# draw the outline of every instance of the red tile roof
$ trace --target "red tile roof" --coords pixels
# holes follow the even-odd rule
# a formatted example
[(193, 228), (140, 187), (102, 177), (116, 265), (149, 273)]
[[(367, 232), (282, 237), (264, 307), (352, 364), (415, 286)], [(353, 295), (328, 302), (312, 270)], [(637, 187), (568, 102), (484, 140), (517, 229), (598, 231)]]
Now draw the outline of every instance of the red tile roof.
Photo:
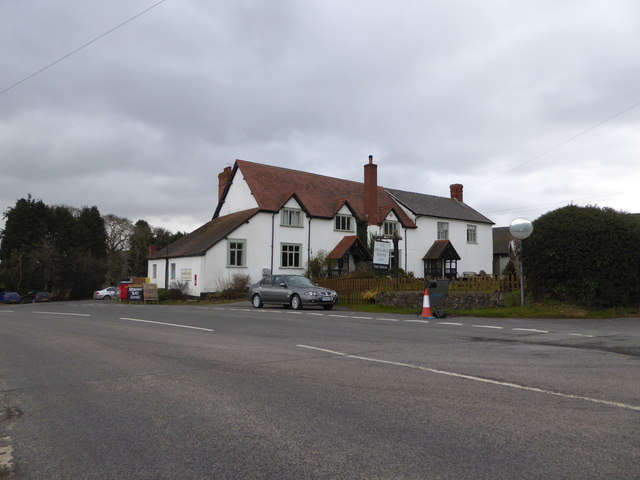
[(362, 242), (357, 236), (353, 235), (354, 236), (345, 236), (327, 256), (326, 258), (329, 259), (337, 260), (341, 258), (352, 248), (354, 244), (357, 244), (361, 251), (365, 252), (370, 257), (369, 253), (366, 248), (366, 247)]
[[(365, 220), (364, 203), (364, 183), (340, 179), (327, 176), (240, 160), (236, 160), (233, 171), (233, 178), (239, 174), (243, 175), (261, 211), (277, 212), (294, 194), (304, 210), (312, 217), (333, 218), (339, 209), (346, 203), (358, 219)], [(379, 216), (372, 223), (380, 224), (392, 208), (405, 227), (416, 228), (415, 224), (382, 186), (377, 187)], [(220, 203), (213, 218), (219, 214), (222, 203)]]

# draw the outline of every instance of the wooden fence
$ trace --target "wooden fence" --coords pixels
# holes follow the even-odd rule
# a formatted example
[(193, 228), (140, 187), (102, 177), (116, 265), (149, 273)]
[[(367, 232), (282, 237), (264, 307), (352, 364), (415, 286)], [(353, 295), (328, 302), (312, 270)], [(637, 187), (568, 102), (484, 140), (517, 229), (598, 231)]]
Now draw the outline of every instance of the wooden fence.
[[(341, 303), (350, 304), (369, 304), (378, 292), (387, 291), (420, 291), (425, 289), (425, 279), (410, 279), (404, 278), (396, 279), (385, 277), (369, 277), (365, 278), (349, 277), (331, 277), (313, 280), (321, 286), (333, 289), (338, 293)], [(509, 277), (478, 276), (474, 277), (465, 277), (449, 282), (449, 292), (507, 292), (519, 289), (519, 278), (514, 276)]]

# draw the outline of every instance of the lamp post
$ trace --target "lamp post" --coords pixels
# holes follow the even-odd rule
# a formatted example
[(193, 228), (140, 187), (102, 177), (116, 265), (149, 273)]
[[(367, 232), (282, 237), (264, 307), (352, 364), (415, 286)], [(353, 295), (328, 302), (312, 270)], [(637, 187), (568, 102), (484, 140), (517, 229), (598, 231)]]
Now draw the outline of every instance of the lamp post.
[(530, 236), (533, 230), (533, 225), (528, 219), (520, 217), (513, 220), (510, 225), (509, 230), (512, 236), (519, 240), (520, 271), (521, 306), (524, 306), (525, 302), (524, 291), (524, 272), (522, 255), (523, 249), (523, 243), (522, 241)]

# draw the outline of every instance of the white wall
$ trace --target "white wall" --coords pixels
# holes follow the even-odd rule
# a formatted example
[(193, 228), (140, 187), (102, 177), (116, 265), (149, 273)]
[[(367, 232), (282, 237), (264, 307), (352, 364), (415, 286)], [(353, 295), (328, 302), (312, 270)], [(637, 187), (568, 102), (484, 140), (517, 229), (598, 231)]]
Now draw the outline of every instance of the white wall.
[[(417, 229), (406, 229), (403, 236), (407, 238), (407, 271), (412, 271), (418, 277), (422, 277), (424, 273), (424, 263), (422, 259), (437, 239), (437, 223), (441, 221), (449, 222), (449, 239), (461, 258), (457, 263), (457, 270), (460, 275), (466, 271), (478, 273), (481, 269), (490, 274), (492, 270), (493, 248), (492, 226), (463, 221), (442, 219), (427, 217), (416, 218)], [(467, 225), (477, 225), (477, 243), (467, 243)]]
[(232, 213), (258, 207), (258, 205), (249, 188), (247, 183), (242, 175), (240, 170), (237, 170), (232, 183), (227, 193), (225, 201), (219, 213), (219, 216), (223, 216)]

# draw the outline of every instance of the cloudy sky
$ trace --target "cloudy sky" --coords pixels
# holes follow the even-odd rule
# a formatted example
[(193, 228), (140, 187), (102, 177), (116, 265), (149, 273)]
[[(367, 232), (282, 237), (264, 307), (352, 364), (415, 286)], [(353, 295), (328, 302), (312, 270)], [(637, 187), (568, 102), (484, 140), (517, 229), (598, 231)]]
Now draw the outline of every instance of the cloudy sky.
[(25, 0), (0, 2), (0, 212), (29, 194), (49, 205), (97, 206), (102, 214), (110, 213), (177, 231), (190, 231), (212, 218), (217, 199), (217, 174), (237, 158), (359, 181), (369, 154), (374, 155), (381, 186), (448, 197), (450, 183), (463, 183), (465, 202), (503, 227), (519, 216), (533, 220), (543, 213), (569, 204), (606, 206), (640, 213), (640, 3), (636, 0), (338, 0), (283, 0), (263, 1), (149, 0), (73, 1)]

